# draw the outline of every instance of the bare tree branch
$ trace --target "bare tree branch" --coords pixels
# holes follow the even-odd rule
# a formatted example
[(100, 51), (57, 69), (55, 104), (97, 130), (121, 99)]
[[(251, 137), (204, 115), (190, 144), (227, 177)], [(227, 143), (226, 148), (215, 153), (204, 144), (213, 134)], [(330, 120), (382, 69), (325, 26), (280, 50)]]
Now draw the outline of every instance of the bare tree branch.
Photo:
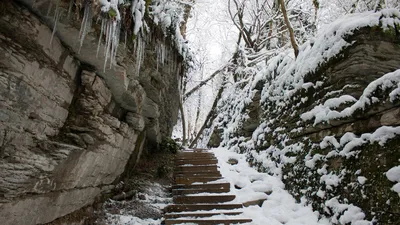
[(281, 8), (281, 10), (283, 14), (285, 23), (289, 31), (290, 39), (294, 52), (296, 58), (298, 57), (299, 51), (297, 43), (295, 38), (293, 29), (288, 18), (285, 5), (284, 2), (284, 0), (279, 0)]
[(230, 64), (227, 64), (227, 65), (220, 69), (216, 71), (206, 79), (202, 81), (196, 86), (189, 91), (184, 94), (183, 99), (184, 101), (203, 86), (206, 84), (215, 77), (227, 68), (228, 68)]

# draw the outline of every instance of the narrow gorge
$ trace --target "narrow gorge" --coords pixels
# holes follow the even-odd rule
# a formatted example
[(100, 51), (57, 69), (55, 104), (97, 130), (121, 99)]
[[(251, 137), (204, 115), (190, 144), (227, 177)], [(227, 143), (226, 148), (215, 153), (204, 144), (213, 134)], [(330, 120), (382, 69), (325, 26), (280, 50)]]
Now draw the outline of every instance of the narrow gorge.
[[(183, 174), (188, 154), (192, 163), (199, 163), (199, 155), (204, 157), (202, 166), (213, 168), (211, 175), (224, 185), (223, 191), (213, 179), (216, 193), (225, 192), (228, 203), (235, 204), (234, 221), (257, 225), (271, 224), (284, 225), (398, 225), (400, 219), (400, 2), (393, 0), (368, 2), (364, 1), (290, 0), (223, 0), (227, 22), (216, 15), (211, 19), (203, 18), (196, 7), (206, 4), (206, 12), (213, 12), (216, 2), (187, 0), (1, 0), (0, 5), (0, 223), (6, 225), (163, 224), (162, 208), (182, 197), (177, 190), (173, 199), (172, 183), (183, 179), (185, 185), (207, 185), (209, 180), (199, 184), (184, 176), (198, 176), (203, 170)], [(155, 223), (135, 222), (133, 210), (123, 215), (121, 208), (134, 207), (125, 202), (153, 199), (158, 207), (140, 209)], [(142, 177), (154, 185), (148, 188), (156, 197), (128, 189), (137, 187), (131, 181), (141, 181)], [(116, 215), (131, 216), (129, 221), (120, 218), (101, 221), (96, 218), (114, 210)], [(219, 69), (207, 72), (209, 54), (218, 55)], [(174, 159), (182, 170), (179, 178), (172, 176)], [(150, 170), (168, 181), (164, 187), (150, 174)], [(195, 199), (202, 190), (196, 190), (185, 197)], [(209, 35), (196, 47), (193, 38), (196, 34), (198, 39)], [(205, 21), (207, 32), (194, 29)], [(174, 218), (181, 218), (172, 213), (168, 222), (175, 225)], [(216, 221), (228, 219), (214, 212)], [(214, 47), (220, 41), (225, 49)], [(168, 156), (156, 155), (167, 151)], [(173, 132), (180, 134), (173, 140)], [(206, 196), (202, 201), (212, 201)], [(217, 33), (213, 22), (217, 22)]]
[[(148, 13), (148, 5), (143, 5), (143, 15), (147, 27), (137, 33), (135, 38), (128, 18), (126, 23), (113, 24), (115, 18), (105, 15), (90, 1), (82, 1), (72, 7), (69, 1), (52, 1), (48, 0), (32, 1), (8, 1), (1, 1), (0, 36), (1, 69), (0, 74), (0, 214), (1, 224), (44, 224), (89, 206), (106, 191), (111, 189), (124, 172), (131, 169), (139, 160), (143, 151), (156, 151), (162, 141), (169, 138), (178, 116), (179, 86), (185, 67), (183, 60), (184, 46), (178, 46), (173, 32), (168, 36), (162, 23), (156, 24)], [(127, 38), (116, 43), (115, 58), (108, 56), (111, 36), (100, 36), (114, 26), (121, 26), (121, 36)], [(88, 13), (90, 18), (86, 19), (91, 25), (82, 23)], [(104, 31), (101, 23), (111, 23)], [(176, 25), (173, 17), (169, 29)], [(103, 22), (94, 23), (97, 18), (103, 18)]]

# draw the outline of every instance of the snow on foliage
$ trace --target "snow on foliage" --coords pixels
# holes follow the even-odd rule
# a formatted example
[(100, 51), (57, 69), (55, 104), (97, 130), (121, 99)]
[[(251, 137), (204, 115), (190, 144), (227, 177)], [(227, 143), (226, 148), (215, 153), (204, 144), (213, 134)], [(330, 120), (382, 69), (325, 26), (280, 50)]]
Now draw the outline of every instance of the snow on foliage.
[(132, 10), (132, 16), (135, 23), (134, 24), (133, 34), (136, 35), (137, 35), (141, 28), (142, 28), (143, 24), (144, 17), (146, 8), (144, 0), (140, 0), (136, 1), (133, 1), (132, 3), (132, 7), (131, 12)]
[(351, 151), (358, 146), (360, 146), (367, 143), (371, 143), (371, 144), (376, 142), (380, 145), (382, 146), (389, 140), (399, 135), (400, 135), (400, 126), (398, 127), (393, 127), (383, 126), (379, 128), (373, 133), (371, 135), (370, 133), (366, 133), (362, 134), (359, 138), (354, 138), (344, 145), (342, 150), (338, 153), (341, 156), (348, 158), (357, 154), (357, 151)]
[(392, 188), (392, 190), (400, 194), (400, 166), (397, 166), (392, 168), (386, 172), (386, 177), (392, 182), (397, 182)]
[(333, 198), (327, 201), (326, 202), (326, 206), (328, 211), (332, 210), (334, 214), (332, 217), (331, 222), (334, 224), (347, 224), (349, 223), (353, 225), (372, 225), (373, 223), (369, 221), (364, 220), (365, 216), (365, 215), (359, 207), (355, 206), (352, 204), (346, 204), (340, 203), (338, 199), (337, 198)]
[(319, 145), (321, 149), (324, 149), (331, 145), (334, 146), (335, 150), (328, 153), (325, 157), (318, 154), (314, 155), (311, 159), (306, 157), (306, 166), (312, 169), (316, 161), (327, 158), (335, 157), (340, 156), (348, 158), (356, 156), (359, 152), (361, 146), (366, 144), (370, 144), (377, 143), (382, 146), (389, 140), (394, 138), (400, 135), (400, 127), (396, 127), (382, 126), (373, 133), (365, 133), (358, 137), (356, 134), (349, 132), (345, 133), (338, 142), (334, 136), (326, 136), (323, 140)]
[[(385, 91), (387, 90), (391, 90), (389, 97), (391, 103), (400, 97), (400, 69), (391, 73), (385, 74), (385, 75), (370, 83), (365, 89), (361, 97), (357, 101), (353, 96), (344, 95), (338, 98), (329, 99), (323, 104), (321, 104), (315, 107), (310, 111), (302, 114), (300, 118), (306, 121), (309, 120), (314, 119), (314, 125), (326, 121), (348, 117), (358, 110), (364, 110), (368, 106), (380, 101), (374, 97), (374, 93), (379, 90)], [(355, 103), (339, 112), (333, 109), (337, 107), (344, 102), (355, 102)]]

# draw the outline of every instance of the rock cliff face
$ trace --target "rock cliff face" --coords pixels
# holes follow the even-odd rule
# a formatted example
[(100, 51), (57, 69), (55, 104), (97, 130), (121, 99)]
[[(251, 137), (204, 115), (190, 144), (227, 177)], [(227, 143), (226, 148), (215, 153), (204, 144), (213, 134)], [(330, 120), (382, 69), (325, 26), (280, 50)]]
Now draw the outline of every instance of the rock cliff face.
[[(143, 149), (154, 148), (165, 138), (169, 137), (177, 118), (179, 97), (179, 84), (182, 73), (182, 57), (172, 45), (170, 40), (163, 35), (159, 27), (153, 26), (147, 39), (142, 41), (144, 48), (142, 65), (135, 64), (137, 58), (130, 49), (121, 47), (117, 59), (117, 66), (103, 70), (104, 55), (96, 56), (97, 40), (95, 29), (91, 32), (78, 54), (79, 46), (75, 43), (79, 32), (71, 21), (60, 19), (56, 35), (52, 38), (53, 15), (47, 16), (48, 1), (2, 1), (0, 21), (0, 219), (2, 224), (41, 224), (50, 222), (92, 204), (101, 193), (112, 188), (112, 183), (127, 169), (128, 160), (133, 161), (128, 165), (134, 165), (139, 159)], [(160, 64), (154, 49), (159, 45), (165, 46), (169, 50), (164, 63)]]
[[(400, 32), (398, 26), (386, 28), (378, 26), (364, 27), (342, 37), (346, 46), (333, 57), (322, 63), (314, 70), (301, 76), (303, 65), (309, 63), (317, 56), (311, 54), (303, 58), (304, 54), (319, 48), (321, 43), (303, 47), (298, 59), (301, 63), (279, 56), (270, 61), (271, 65), (266, 69), (263, 78), (256, 77), (235, 86), (233, 91), (226, 91), (219, 104), (221, 114), (216, 118), (213, 124), (205, 134), (205, 141), (209, 140), (208, 145), (229, 147), (233, 150), (247, 153), (249, 162), (259, 169), (281, 177), (289, 191), (301, 201), (310, 203), (334, 224), (355, 224), (359, 220), (375, 221), (379, 224), (397, 224), (400, 211), (400, 198), (395, 189), (396, 181), (386, 175), (389, 170), (399, 165), (400, 151), (400, 95)], [(324, 52), (335, 51), (327, 47)], [(330, 37), (329, 32), (323, 36)]]

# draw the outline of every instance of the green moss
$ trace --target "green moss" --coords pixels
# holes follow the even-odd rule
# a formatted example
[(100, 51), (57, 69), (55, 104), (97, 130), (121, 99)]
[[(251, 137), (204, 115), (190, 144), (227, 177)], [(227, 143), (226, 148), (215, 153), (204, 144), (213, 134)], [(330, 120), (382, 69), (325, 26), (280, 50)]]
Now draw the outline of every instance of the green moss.
[(110, 8), (110, 10), (108, 12), (109, 17), (111, 18), (115, 18), (117, 16), (117, 12), (112, 8)]
[(396, 37), (396, 33), (399, 32), (395, 29), (397, 28), (391, 27), (389, 26), (388, 28), (384, 29), (383, 30), (383, 34), (387, 36), (394, 37)]
[(148, 14), (149, 12), (149, 7), (152, 2), (152, 0), (145, 0), (145, 13)]
[(158, 178), (164, 178), (168, 176), (169, 174), (173, 173), (174, 167), (171, 165), (166, 164), (162, 165), (157, 168), (157, 172), (156, 173), (158, 174), (156, 174)]
[(179, 149), (181, 148), (179, 144), (174, 141), (174, 140), (170, 138), (167, 138), (163, 140), (160, 145), (160, 150), (163, 152), (167, 152), (171, 153), (176, 154)]

